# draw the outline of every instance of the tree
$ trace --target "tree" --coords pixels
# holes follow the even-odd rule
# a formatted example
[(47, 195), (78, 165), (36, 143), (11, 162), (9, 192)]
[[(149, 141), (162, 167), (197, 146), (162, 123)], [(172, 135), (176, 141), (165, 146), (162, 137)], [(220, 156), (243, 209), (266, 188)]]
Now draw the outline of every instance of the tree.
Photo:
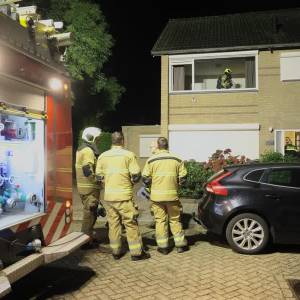
[[(109, 60), (114, 42), (112, 37), (108, 31), (108, 26), (99, 5), (93, 3), (87, 0), (40, 0), (30, 1), (23, 1), (24, 4), (37, 4), (43, 17), (54, 19), (56, 21), (63, 21), (65, 26), (65, 31), (73, 33), (73, 44), (66, 50), (65, 62), (67, 69), (73, 81), (73, 90), (75, 95), (75, 116), (76, 122), (79, 128), (85, 123), (90, 123), (94, 118), (94, 122), (99, 121), (105, 112), (114, 110), (116, 105), (125, 89), (119, 84), (115, 78), (106, 76), (104, 71), (105, 65)], [(88, 108), (84, 115), (85, 121), (81, 112), (82, 103)], [(76, 114), (77, 109), (80, 114)], [(88, 95), (93, 95), (91, 98)]]
[(66, 29), (74, 34), (74, 40), (72, 45), (68, 48), (66, 56), (67, 67), (72, 77), (77, 80), (83, 80), (88, 78), (91, 85), (91, 89), (93, 93), (97, 93), (103, 89), (107, 81), (105, 76), (102, 71), (104, 63), (106, 63), (111, 54), (111, 49), (113, 45), (113, 41), (112, 37), (107, 31), (107, 25), (104, 17), (98, 5), (90, 3), (86, 1), (76, 0), (63, 0), (52, 0), (50, 11), (52, 15), (59, 18), (62, 11), (66, 12), (61, 16), (66, 25)]

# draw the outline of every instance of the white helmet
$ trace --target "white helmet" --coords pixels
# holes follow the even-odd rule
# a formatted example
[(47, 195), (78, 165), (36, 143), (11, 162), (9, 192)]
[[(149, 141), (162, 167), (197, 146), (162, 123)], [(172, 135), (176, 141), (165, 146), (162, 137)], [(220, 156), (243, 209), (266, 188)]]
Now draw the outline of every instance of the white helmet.
[(100, 136), (102, 130), (96, 127), (87, 127), (89, 128), (85, 128), (82, 134), (82, 139), (87, 142), (91, 143), (95, 142), (95, 139)]

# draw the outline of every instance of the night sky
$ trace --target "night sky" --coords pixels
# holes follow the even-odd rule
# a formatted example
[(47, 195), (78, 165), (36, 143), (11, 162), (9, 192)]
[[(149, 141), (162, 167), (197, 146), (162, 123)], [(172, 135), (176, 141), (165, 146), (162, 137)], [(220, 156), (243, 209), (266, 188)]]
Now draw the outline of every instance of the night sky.
[(150, 52), (153, 46), (169, 19), (175, 18), (192, 17), (226, 14), (242, 12), (285, 8), (300, 7), (299, 1), (282, 1), (278, 3), (267, 1), (224, 1), (220, 2), (212, 0), (210, 1), (171, 1), (167, 0), (155, 1), (147, 1), (97, 0), (106, 18), (109, 25), (109, 30), (115, 40), (112, 57), (107, 67), (109, 73), (118, 78), (118, 80), (126, 89), (126, 91), (117, 107), (116, 111), (107, 115), (105, 122), (111, 129), (118, 129), (123, 125), (152, 124), (160, 124), (160, 57), (152, 57)]

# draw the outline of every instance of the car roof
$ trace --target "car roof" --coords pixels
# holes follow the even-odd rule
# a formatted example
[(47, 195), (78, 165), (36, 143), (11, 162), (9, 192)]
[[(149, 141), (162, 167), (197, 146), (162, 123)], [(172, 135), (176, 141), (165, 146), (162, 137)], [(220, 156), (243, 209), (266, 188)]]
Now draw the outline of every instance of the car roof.
[(300, 167), (300, 163), (251, 163), (247, 164), (231, 165), (229, 165), (224, 167), (224, 169), (228, 170), (239, 169), (250, 169), (267, 168), (274, 168), (274, 167), (278, 168), (283, 167), (283, 168), (288, 167)]

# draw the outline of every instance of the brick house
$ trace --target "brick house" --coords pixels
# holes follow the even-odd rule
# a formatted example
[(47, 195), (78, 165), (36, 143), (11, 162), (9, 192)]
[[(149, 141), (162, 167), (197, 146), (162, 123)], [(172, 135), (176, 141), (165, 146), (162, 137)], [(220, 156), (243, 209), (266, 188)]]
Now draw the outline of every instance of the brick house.
[[(260, 154), (267, 150), (274, 150), (284, 153), (286, 142), (293, 143), (300, 151), (300, 9), (286, 9), (284, 10), (256, 12), (228, 15), (170, 20), (159, 37), (152, 50), (152, 56), (161, 56), (161, 134), (169, 138), (170, 149), (185, 159), (205, 160), (217, 149), (231, 148), (234, 154), (243, 154), (252, 159), (258, 158)], [(218, 79), (228, 67), (232, 72), (232, 88), (218, 88)]]

